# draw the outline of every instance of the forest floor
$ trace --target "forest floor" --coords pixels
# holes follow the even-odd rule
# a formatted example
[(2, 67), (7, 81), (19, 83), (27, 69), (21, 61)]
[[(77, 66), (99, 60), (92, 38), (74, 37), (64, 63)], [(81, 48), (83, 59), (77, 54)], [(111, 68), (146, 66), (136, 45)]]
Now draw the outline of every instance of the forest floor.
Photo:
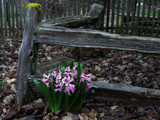
[[(23, 120), (31, 119), (40, 120), (62, 120), (60, 119), (67, 120), (101, 120), (160, 120), (160, 106), (141, 106), (125, 105), (118, 103), (108, 103), (110, 102), (102, 103), (98, 103), (94, 101), (86, 101), (81, 110), (68, 112), (64, 110), (58, 115), (53, 114), (49, 109), (45, 101), (41, 98), (30, 103), (26, 104), (20, 108), (15, 107), (16, 76), (18, 56), (18, 53), (22, 38), (10, 38), (0, 42), (0, 81), (5, 83), (5, 85), (0, 87), (0, 120), (7, 119), (15, 120), (18, 119), (23, 118)], [(149, 88), (160, 89), (160, 55), (154, 54), (147, 54), (134, 52), (124, 51), (111, 50), (89, 49), (83, 49), (82, 52), (83, 53), (80, 57), (81, 52), (79, 54), (76, 50), (71, 52), (71, 49), (67, 47), (55, 46), (44, 45), (40, 45), (38, 63), (51, 60), (58, 55), (63, 55), (67, 56), (72, 57), (76, 60), (84, 63), (83, 67), (86, 73), (92, 73), (92, 77), (94, 81), (104, 81), (110, 83), (115, 83), (124, 84), (143, 87)]]

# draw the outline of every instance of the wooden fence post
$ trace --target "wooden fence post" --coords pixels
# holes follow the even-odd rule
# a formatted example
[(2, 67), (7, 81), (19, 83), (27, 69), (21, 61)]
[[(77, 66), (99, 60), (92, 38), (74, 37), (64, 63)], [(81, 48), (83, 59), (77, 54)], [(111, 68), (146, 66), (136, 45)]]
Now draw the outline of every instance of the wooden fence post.
[(104, 21), (106, 8), (107, 1), (106, 0), (102, 1), (105, 2), (103, 4), (104, 8), (100, 15), (98, 23), (97, 22), (98, 28), (96, 29), (100, 30), (103, 30), (104, 26)]
[(35, 7), (31, 7), (27, 9), (27, 12), (25, 26), (23, 37), (23, 40), (20, 49), (18, 57), (18, 69), (17, 73), (16, 90), (16, 103), (19, 107), (20, 106), (23, 104), (23, 99), (26, 86), (25, 87), (25, 82), (27, 81), (31, 71), (31, 63), (33, 56), (33, 47), (34, 43), (33, 42), (33, 37), (36, 24), (37, 26), (38, 20), (38, 12)]

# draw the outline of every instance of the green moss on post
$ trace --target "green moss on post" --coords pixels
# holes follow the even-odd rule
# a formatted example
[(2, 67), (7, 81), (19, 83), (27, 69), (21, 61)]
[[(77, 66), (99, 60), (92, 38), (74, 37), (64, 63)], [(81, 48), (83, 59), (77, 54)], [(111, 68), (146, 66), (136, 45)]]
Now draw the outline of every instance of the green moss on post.
[[(25, 7), (27, 8), (31, 7), (35, 7), (38, 12), (38, 16), (40, 16), (41, 10), (41, 5), (37, 3), (30, 3)], [(38, 19), (38, 24), (40, 21), (40, 17), (36, 18)]]
[(30, 3), (25, 7), (27, 8), (31, 7), (35, 7), (38, 11), (39, 12), (41, 12), (41, 5), (37, 3)]

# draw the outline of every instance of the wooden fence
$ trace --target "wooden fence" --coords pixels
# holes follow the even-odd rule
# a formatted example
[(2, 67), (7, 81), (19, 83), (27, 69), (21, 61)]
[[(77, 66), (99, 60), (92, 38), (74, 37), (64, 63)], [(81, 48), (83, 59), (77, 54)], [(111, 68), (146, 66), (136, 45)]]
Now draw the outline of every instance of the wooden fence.
[(124, 35), (128, 35), (145, 36), (160, 37), (160, 11), (158, 11), (157, 7), (157, 2), (154, 1), (156, 0), (151, 0), (149, 3), (148, 0), (107, 0), (106, 23), (106, 30), (107, 32), (116, 33)]
[[(104, 21), (104, 28), (107, 32), (116, 33), (124, 35), (150, 36), (155, 37), (160, 37), (160, 12), (159, 12), (153, 7), (157, 5), (156, 4), (155, 2), (151, 3), (146, 2), (149, 0), (105, 0), (106, 2), (106, 12)], [(26, 11), (26, 5), (30, 2), (37, 2), (41, 4), (42, 4), (42, 14), (41, 18), (43, 19), (47, 19), (61, 17), (67, 17), (79, 15), (86, 15), (86, 13), (90, 10), (91, 4), (95, 3), (97, 1), (101, 4), (103, 0), (0, 0), (0, 36), (22, 36), (24, 26)]]
[[(95, 0), (54, 0), (0, 0), (0, 36), (22, 36), (23, 31), (24, 27), (25, 18), (26, 12), (26, 5), (30, 2), (37, 2), (41, 4), (42, 6), (42, 19), (56, 18), (59, 17), (68, 17), (78, 15), (84, 15), (88, 10), (89, 12), (91, 4), (95, 2)], [(63, 2), (60, 2), (61, 1)]]
[(28, 2), (28, 0), (0, 0), (0, 36), (17, 36), (22, 35), (22, 32), (24, 27), (24, 23), (26, 11), (26, 5)]

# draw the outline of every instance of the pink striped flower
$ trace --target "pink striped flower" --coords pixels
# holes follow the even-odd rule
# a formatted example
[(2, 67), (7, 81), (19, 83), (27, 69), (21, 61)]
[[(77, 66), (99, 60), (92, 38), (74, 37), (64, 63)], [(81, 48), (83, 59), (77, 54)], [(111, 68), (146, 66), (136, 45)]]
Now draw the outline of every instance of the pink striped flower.
[(43, 74), (43, 78), (44, 76), (45, 78), (50, 79), (51, 75), (52, 74), (45, 75), (47, 74)]
[(53, 77), (56, 77), (57, 75), (56, 71), (52, 71), (54, 72), (50, 75), (53, 75)]
[(86, 89), (85, 92), (86, 92), (92, 87), (94, 86), (90, 83), (87, 83)]
[(69, 66), (64, 70), (64, 74), (67, 76), (69, 76), (70, 72), (70, 66)]
[(87, 82), (91, 82), (91, 78), (92, 74), (88, 74), (87, 76), (86, 74), (85, 80), (86, 78)]

